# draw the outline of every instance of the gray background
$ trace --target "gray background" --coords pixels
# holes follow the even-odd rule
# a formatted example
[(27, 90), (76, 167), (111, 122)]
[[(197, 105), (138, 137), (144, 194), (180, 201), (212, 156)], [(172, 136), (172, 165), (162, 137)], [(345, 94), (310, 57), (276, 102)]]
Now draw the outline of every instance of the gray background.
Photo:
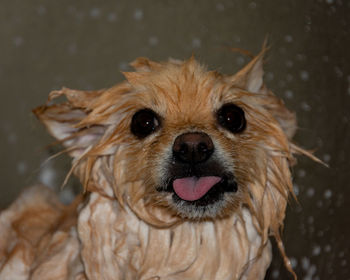
[[(268, 85), (278, 96), (284, 98), (288, 107), (297, 112), (299, 128), (295, 141), (303, 147), (315, 150), (316, 155), (330, 165), (328, 169), (306, 158), (298, 157), (299, 163), (293, 170), (298, 202), (292, 201), (289, 207), (284, 234), (287, 252), (300, 279), (350, 279), (349, 268), (349, 172), (349, 162), (350, 79), (349, 54), (350, 2), (345, 0), (307, 1), (302, 0), (286, 1), (251, 1), (244, 0), (228, 1), (157, 0), (141, 1), (67, 1), (22, 0), (8, 1), (0, 0), (0, 79), (1, 92), (0, 113), (0, 173), (2, 181), (0, 188), (0, 208), (6, 207), (23, 188), (40, 180), (53, 188), (58, 189), (69, 166), (69, 159), (64, 156), (44, 164), (44, 160), (60, 149), (45, 146), (53, 141), (31, 113), (31, 109), (45, 101), (49, 91), (65, 86), (80, 89), (97, 89), (110, 86), (122, 79), (120, 71), (128, 69), (127, 63), (139, 56), (146, 56), (156, 60), (165, 60), (170, 56), (176, 58), (188, 58), (192, 53), (212, 69), (218, 69), (226, 73), (234, 73), (247, 61), (243, 56), (226, 51), (223, 46), (241, 47), (257, 54), (266, 35), (270, 38), (271, 50), (268, 55), (265, 78)], [(290, 279), (277, 251), (267, 279)], [(79, 191), (78, 183), (73, 179), (61, 194), (62, 199), (69, 200), (72, 191)]]

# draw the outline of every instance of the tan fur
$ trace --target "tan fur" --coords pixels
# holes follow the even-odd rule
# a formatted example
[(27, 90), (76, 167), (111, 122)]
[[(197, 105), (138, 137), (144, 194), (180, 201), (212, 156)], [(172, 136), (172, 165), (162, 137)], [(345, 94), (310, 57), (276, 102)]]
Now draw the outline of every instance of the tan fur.
[[(33, 111), (73, 158), (72, 170), (81, 180), (87, 192), (83, 203), (67, 207), (61, 206), (48, 190), (34, 188), (26, 192), (8, 209), (1, 213), (0, 262), (0, 279), (232, 279), (263, 279), (271, 260), (269, 236), (273, 236), (276, 240), (288, 269), (294, 274), (284, 251), (280, 235), (288, 198), (293, 192), (289, 166), (294, 163), (293, 153), (308, 153), (290, 142), (296, 127), (294, 114), (288, 111), (281, 100), (277, 98), (264, 86), (262, 67), (264, 50), (236, 75), (226, 76), (214, 71), (208, 71), (192, 58), (186, 61), (170, 60), (161, 64), (141, 57), (131, 64), (137, 71), (125, 73), (126, 81), (106, 90), (88, 92), (64, 88), (51, 93), (47, 104)], [(204, 216), (199, 215), (188, 216), (172, 203), (169, 194), (159, 193), (155, 188), (162, 180), (166, 171), (164, 167), (175, 138), (183, 132), (203, 131), (211, 137), (217, 150), (218, 156), (225, 166), (234, 172), (239, 187), (237, 193), (226, 195), (220, 207)], [(222, 105), (230, 102), (244, 109), (248, 126), (242, 134), (232, 134), (217, 125), (215, 113)], [(150, 108), (162, 117), (162, 126), (157, 132), (141, 140), (130, 133), (131, 116), (141, 108)], [(66, 96), (67, 102), (58, 104), (51, 104), (58, 96)]]

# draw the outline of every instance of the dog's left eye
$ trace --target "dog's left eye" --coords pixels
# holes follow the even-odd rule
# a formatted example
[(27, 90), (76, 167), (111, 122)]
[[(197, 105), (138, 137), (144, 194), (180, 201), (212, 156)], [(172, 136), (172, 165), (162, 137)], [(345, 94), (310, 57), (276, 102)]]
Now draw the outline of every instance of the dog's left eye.
[(226, 104), (225, 104), (218, 110), (217, 114), (217, 118), (220, 125), (233, 133), (237, 133), (241, 132), (245, 129), (246, 125), (246, 121), (244, 112), (241, 108), (234, 104), (230, 103)]
[(140, 138), (144, 138), (149, 135), (155, 131), (156, 131), (160, 124), (159, 118), (158, 117), (156, 113), (149, 109), (142, 109), (134, 114), (132, 118), (131, 127), (131, 132), (136, 136)]

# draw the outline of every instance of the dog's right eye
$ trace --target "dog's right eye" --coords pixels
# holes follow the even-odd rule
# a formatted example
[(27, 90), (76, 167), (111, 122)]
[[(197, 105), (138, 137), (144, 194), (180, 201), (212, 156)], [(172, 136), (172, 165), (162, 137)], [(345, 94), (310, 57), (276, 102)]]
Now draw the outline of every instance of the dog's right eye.
[(139, 138), (144, 138), (146, 137), (155, 131), (156, 131), (160, 124), (159, 118), (156, 113), (149, 109), (143, 109), (139, 111), (138, 111), (133, 115), (131, 125), (131, 132), (136, 136)]

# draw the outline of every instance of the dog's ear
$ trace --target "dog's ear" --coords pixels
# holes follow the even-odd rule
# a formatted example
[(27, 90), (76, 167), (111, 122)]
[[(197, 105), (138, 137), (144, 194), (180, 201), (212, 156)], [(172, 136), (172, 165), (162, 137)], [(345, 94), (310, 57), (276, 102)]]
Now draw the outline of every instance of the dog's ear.
[(144, 57), (139, 57), (129, 64), (137, 71), (140, 72), (151, 72), (151, 71), (159, 69), (161, 66), (161, 64)]
[(282, 100), (276, 97), (264, 84), (263, 79), (264, 72), (263, 70), (264, 56), (267, 50), (268, 49), (264, 46), (261, 52), (256, 56), (242, 69), (234, 75), (229, 77), (229, 82), (236, 87), (241, 88), (249, 92), (254, 93), (260, 94), (262, 104), (262, 106), (270, 112), (274, 116), (289, 139), (292, 138), (296, 131), (296, 119), (295, 114), (289, 111), (284, 104)]
[(242, 69), (234, 75), (229, 77), (231, 83), (238, 87), (246, 90), (253, 93), (260, 93), (263, 88), (263, 77), (264, 73), (263, 68), (263, 58), (267, 48), (263, 48), (261, 52), (255, 57)]
[[(88, 116), (92, 111), (96, 100), (103, 94), (104, 90), (96, 91), (81, 91), (64, 88), (62, 90), (50, 92), (48, 103), (33, 110), (33, 112), (46, 127), (51, 135), (57, 139), (59, 143), (66, 147), (68, 152), (72, 157), (77, 158), (81, 156), (84, 151), (97, 142), (104, 133), (105, 129), (103, 125), (90, 124), (86, 121)], [(54, 99), (62, 96), (66, 97), (67, 101), (59, 104), (52, 104)]]

